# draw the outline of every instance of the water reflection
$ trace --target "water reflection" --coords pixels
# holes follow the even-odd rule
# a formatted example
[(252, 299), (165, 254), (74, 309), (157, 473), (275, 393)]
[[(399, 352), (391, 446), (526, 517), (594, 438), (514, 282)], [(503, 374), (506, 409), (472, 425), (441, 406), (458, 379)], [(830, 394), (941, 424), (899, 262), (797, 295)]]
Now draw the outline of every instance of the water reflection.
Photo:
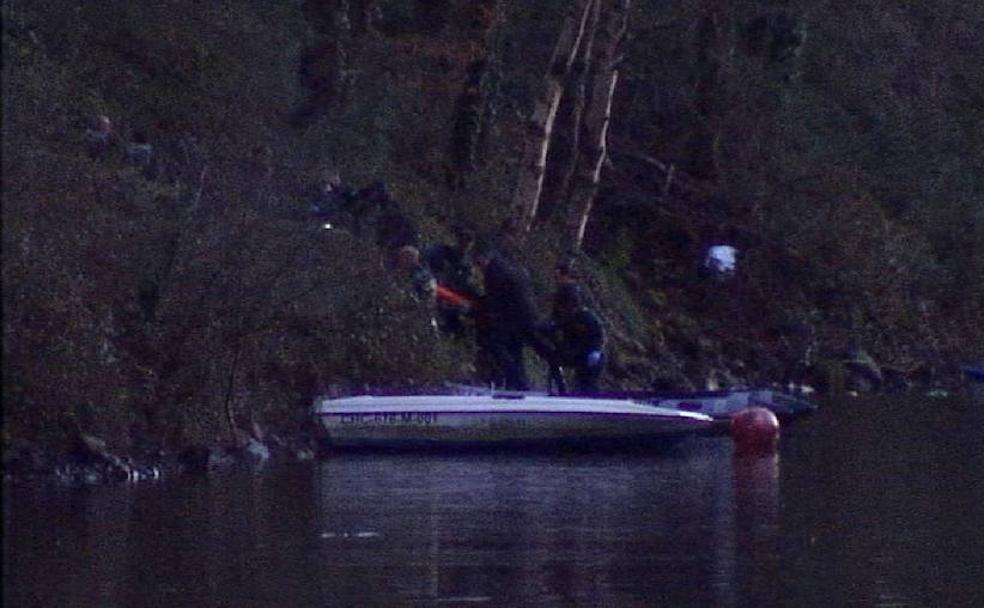
[[(327, 599), (339, 601), (372, 591), (387, 597), (423, 602), (531, 602), (564, 605), (579, 603), (622, 605), (659, 600), (681, 603), (705, 600), (721, 606), (736, 605), (737, 552), (749, 548), (758, 552), (776, 535), (777, 461), (742, 461), (741, 474), (732, 475), (729, 445), (715, 440), (685, 455), (668, 457), (536, 457), (348, 457), (322, 463), (318, 472), (318, 493), (327, 578), (335, 583)], [(737, 525), (749, 526), (740, 534)]]
[(739, 597), (754, 598), (756, 605), (781, 605), (774, 583), (783, 575), (779, 554), (779, 511), (780, 481), (779, 454), (735, 456), (732, 461), (732, 474), (734, 493), (734, 515), (735, 552), (739, 565), (739, 571), (735, 578), (741, 588), (737, 590)]
[[(762, 594), (756, 578), (763, 565), (773, 562), (778, 481), (776, 460), (732, 460), (728, 443), (711, 439), (679, 454), (649, 456), (346, 456), (271, 475), (232, 475), (139, 487), (64, 492), (20, 491), (14, 510), (5, 510), (5, 597), (15, 605), (128, 606), (139, 605), (345, 605), (370, 603), (388, 605), (615, 605), (736, 606)], [(46, 525), (32, 518), (42, 512)]]
[(726, 439), (702, 439), (676, 453), (649, 455), (397, 455), (349, 455), (291, 467), (109, 488), (67, 489), (5, 487), (3, 506), (3, 600), (9, 606), (387, 606), (480, 605), (595, 606), (984, 606), (984, 477), (980, 473), (984, 442), (979, 412), (968, 407), (929, 407), (921, 402), (870, 402), (824, 408), (814, 419), (784, 433), (778, 457), (735, 457)]
[(63, 489), (39, 488), (4, 488), (3, 597), (6, 606), (93, 606), (104, 607), (157, 606), (278, 605), (279, 598), (290, 598), (289, 604), (317, 597), (317, 562), (313, 557), (319, 546), (307, 533), (314, 525), (310, 468), (257, 477), (249, 473), (210, 478), (185, 478), (169, 483), (152, 483), (124, 487)]

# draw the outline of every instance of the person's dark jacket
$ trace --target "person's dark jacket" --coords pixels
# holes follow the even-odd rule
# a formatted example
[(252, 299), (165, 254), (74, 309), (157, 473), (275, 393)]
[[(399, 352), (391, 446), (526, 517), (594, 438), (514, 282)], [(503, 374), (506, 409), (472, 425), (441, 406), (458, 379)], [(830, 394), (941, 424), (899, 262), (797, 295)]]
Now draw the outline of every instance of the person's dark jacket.
[(510, 265), (498, 256), (494, 256), (489, 262), (484, 271), (485, 294), (481, 301), (481, 311), (489, 325), (497, 331), (508, 332), (520, 335), (533, 336), (536, 325), (536, 312), (531, 299), (529, 281), (521, 270)]
[(380, 247), (390, 250), (407, 245), (418, 246), (420, 241), (419, 233), (414, 223), (407, 214), (402, 211), (394, 202), (382, 208), (376, 222), (376, 242)]
[(558, 361), (563, 365), (579, 366), (585, 364), (589, 354), (595, 351), (603, 351), (605, 336), (603, 326), (598, 316), (592, 311), (585, 307), (580, 307), (569, 315), (563, 316), (554, 320), (553, 325), (559, 337), (556, 352)]
[(368, 234), (372, 231), (377, 245), (385, 249), (390, 250), (409, 245), (419, 247), (419, 232), (415, 224), (392, 197), (385, 182), (378, 180), (361, 189), (352, 196), (351, 208), (356, 232)]
[(343, 214), (347, 214), (351, 212), (350, 206), (353, 194), (350, 188), (341, 186), (329, 191), (318, 188), (314, 188), (308, 196), (309, 211), (316, 217), (339, 222)]

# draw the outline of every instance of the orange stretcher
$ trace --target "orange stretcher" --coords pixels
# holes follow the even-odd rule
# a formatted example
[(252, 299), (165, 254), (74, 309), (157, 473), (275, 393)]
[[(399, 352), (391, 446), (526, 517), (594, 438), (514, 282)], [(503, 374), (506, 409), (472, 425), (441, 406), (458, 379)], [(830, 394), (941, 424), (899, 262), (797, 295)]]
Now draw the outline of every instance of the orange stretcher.
[(448, 288), (440, 285), (436, 286), (436, 296), (439, 301), (443, 303), (459, 307), (468, 308), (474, 306), (475, 302), (471, 299)]

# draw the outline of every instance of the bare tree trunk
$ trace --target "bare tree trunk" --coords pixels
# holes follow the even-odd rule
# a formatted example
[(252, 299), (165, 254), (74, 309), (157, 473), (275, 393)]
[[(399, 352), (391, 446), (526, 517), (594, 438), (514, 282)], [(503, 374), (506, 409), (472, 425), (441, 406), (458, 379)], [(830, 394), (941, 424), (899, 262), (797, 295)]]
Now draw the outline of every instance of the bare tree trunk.
[[(563, 146), (554, 145), (551, 154), (560, 172), (553, 189), (554, 199), (557, 204), (563, 204), (569, 199), (572, 181), (576, 172), (581, 146), (581, 132), (583, 128), (583, 118), (587, 103), (586, 99), (592, 60), (595, 34), (598, 28), (602, 2), (599, 0), (594, 3), (583, 41), (571, 74), (571, 101), (561, 105), (561, 120), (569, 131)], [(567, 115), (563, 112), (565, 105), (570, 105)]]
[(475, 41), (471, 47), (471, 56), (466, 67), (466, 79), (461, 92), (456, 100), (449, 151), (450, 164), (446, 176), (449, 187), (453, 190), (464, 189), (478, 165), (478, 150), (482, 133), (488, 128), (489, 106), (488, 84), (490, 77), (496, 70), (495, 45), (492, 39), (498, 22), (498, 0), (471, 0), (471, 26), (469, 34)]
[(584, 121), (584, 134), (583, 147), (580, 153), (568, 213), (568, 233), (571, 249), (579, 249), (583, 240), (585, 228), (591, 212), (597, 192), (602, 168), (607, 154), (607, 133), (610, 122), (612, 102), (618, 78), (618, 66), (621, 60), (619, 47), (626, 30), (630, 0), (610, 0), (612, 4), (605, 10), (593, 58), (594, 74), (590, 99)]
[(564, 22), (552, 55), (548, 71), (544, 78), (543, 90), (534, 103), (533, 111), (527, 122), (527, 137), (516, 186), (512, 198), (511, 205), (515, 236), (521, 240), (529, 230), (537, 214), (551, 133), (564, 87), (564, 82), (577, 55), (591, 7), (596, 0), (574, 0)]
[(712, 4), (699, 21), (697, 35), (697, 70), (694, 95), (697, 124), (692, 146), (690, 172), (698, 178), (711, 179), (719, 175), (719, 156), (720, 130), (717, 98), (721, 75), (721, 63), (722, 47), (720, 17)]
[(226, 390), (223, 405), (230, 433), (234, 441), (238, 440), (239, 431), (234, 411), (234, 393), (242, 347), (241, 343), (236, 345), (228, 374)]

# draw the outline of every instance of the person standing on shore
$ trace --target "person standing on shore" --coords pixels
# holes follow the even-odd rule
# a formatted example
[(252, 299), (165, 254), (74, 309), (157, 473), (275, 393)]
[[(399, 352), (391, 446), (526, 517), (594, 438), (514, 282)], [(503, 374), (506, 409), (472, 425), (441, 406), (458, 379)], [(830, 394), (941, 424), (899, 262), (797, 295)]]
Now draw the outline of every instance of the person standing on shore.
[(537, 327), (536, 314), (530, 294), (529, 282), (521, 269), (508, 262), (487, 243), (479, 245), (476, 252), (476, 260), (483, 273), (485, 292), (480, 300), (478, 309), (480, 334), (477, 338), (481, 347), (487, 349), (493, 364), (493, 377), (488, 380), (509, 390), (529, 391), (530, 385), (523, 358), (525, 346), (532, 346), (542, 357), (549, 354), (536, 332)]
[(604, 367), (605, 360), (604, 349), (605, 335), (601, 319), (583, 303), (579, 288), (574, 282), (560, 284), (554, 296), (553, 316), (547, 328), (554, 337), (555, 346), (554, 351), (555, 361), (561, 366), (573, 369), (575, 389), (577, 393), (584, 394), (597, 392), (599, 378)]

